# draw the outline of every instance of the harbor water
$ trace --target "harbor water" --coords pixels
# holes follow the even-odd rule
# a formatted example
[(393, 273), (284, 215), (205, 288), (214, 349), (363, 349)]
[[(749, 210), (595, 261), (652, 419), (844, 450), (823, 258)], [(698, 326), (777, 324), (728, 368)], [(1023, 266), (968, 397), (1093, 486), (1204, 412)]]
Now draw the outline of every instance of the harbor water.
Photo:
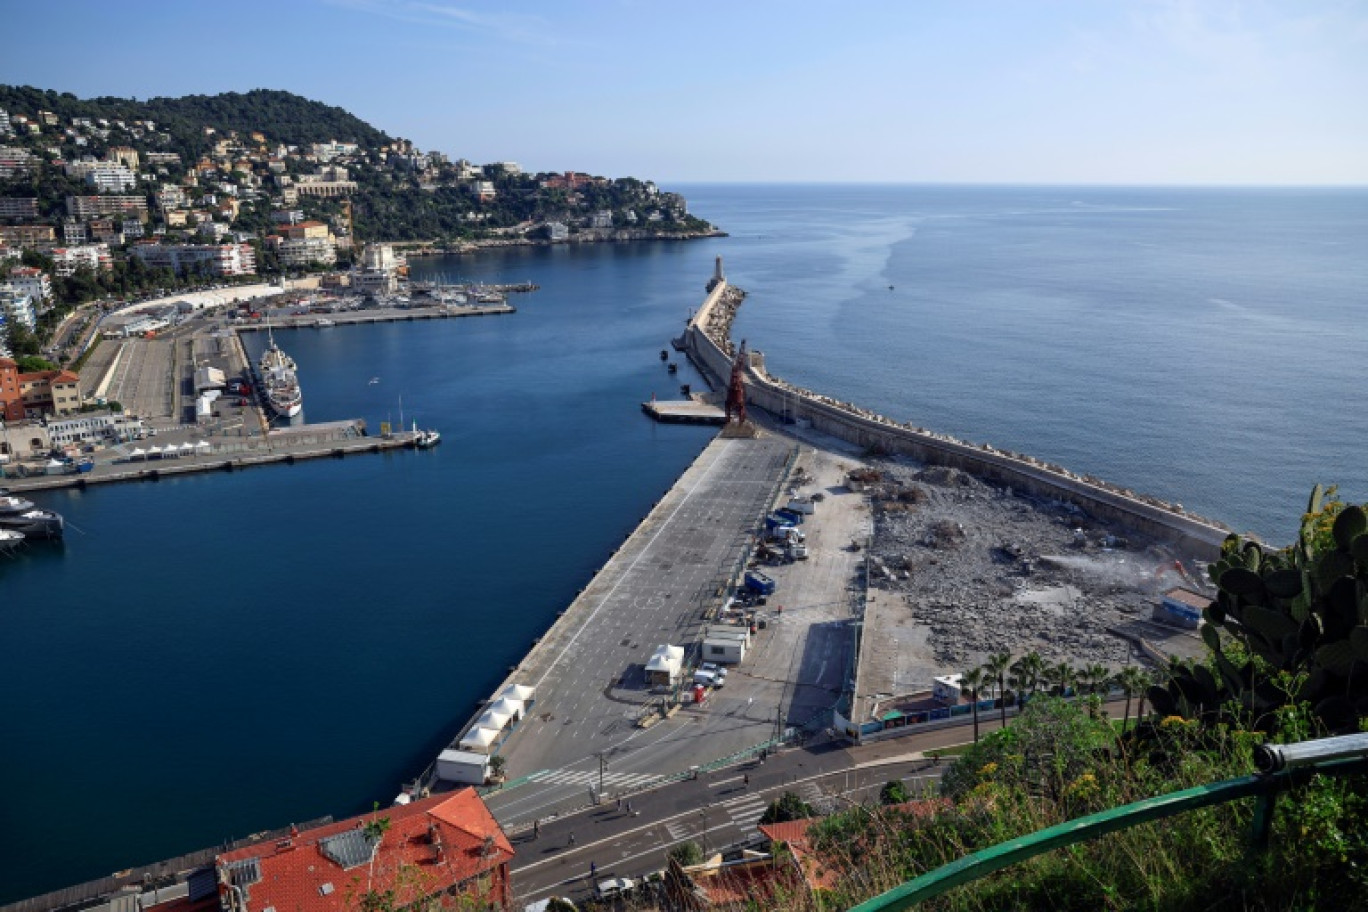
[(732, 234), (706, 241), (515, 249), (413, 261), (415, 278), (540, 284), (510, 316), (276, 331), (277, 341), (298, 362), (308, 421), (414, 422), (443, 432), (439, 448), (35, 495), (70, 521), (65, 545), (30, 547), (0, 563), (1, 718), (0, 903), (320, 814), (348, 815), (388, 801), (434, 755), (709, 439), (710, 428), (653, 425), (638, 404), (702, 382), (686, 363), (670, 376), (658, 355), (700, 300), (716, 254), (724, 256), (729, 279), (750, 293), (736, 327), (784, 379), (927, 427), (1048, 459), (1285, 541), (1314, 482), (1338, 482), (1351, 498), (1368, 501), (1360, 449), (1368, 431), (1358, 376), (1368, 350), (1363, 289), (1368, 288), (1368, 192), (860, 187), (696, 186), (683, 188), (692, 209)]

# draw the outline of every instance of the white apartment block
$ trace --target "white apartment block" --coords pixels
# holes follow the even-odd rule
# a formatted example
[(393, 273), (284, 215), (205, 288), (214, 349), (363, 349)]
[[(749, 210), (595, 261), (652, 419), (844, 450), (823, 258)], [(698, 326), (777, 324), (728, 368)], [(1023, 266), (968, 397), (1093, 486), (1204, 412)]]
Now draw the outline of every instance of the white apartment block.
[(30, 166), (33, 156), (26, 150), (21, 148), (0, 146), (0, 178), (7, 178), (26, 173)]
[(116, 215), (135, 216), (143, 219), (149, 211), (146, 198), (140, 195), (111, 195), (66, 197), (67, 214), (73, 219), (84, 220), (103, 216)]
[(90, 169), (85, 176), (86, 182), (94, 187), (101, 193), (116, 193), (132, 189), (137, 186), (137, 175), (125, 166), (116, 164), (102, 163)]
[(78, 267), (83, 265), (97, 271), (112, 268), (112, 258), (107, 244), (93, 244), (52, 249), (51, 254), (54, 261), (57, 276), (72, 276)]
[(8, 279), (4, 282), (0, 282), (0, 288), (8, 288), (18, 293), (26, 294), (38, 302), (50, 299), (52, 295), (50, 279), (48, 275), (40, 269), (33, 267), (18, 266), (11, 269)]
[(5, 287), (0, 285), (0, 313), (7, 324), (11, 322), (20, 324), (32, 331), (36, 326), (36, 312), (32, 296)]
[(281, 265), (288, 267), (302, 267), (311, 264), (333, 265), (336, 261), (336, 245), (332, 237), (318, 238), (305, 238), (284, 238), (279, 241), (277, 248)]
[(256, 274), (255, 252), (249, 244), (199, 245), (168, 245), (152, 243), (134, 245), (130, 252), (152, 268), (169, 268), (178, 272), (202, 270), (212, 275), (230, 276)]

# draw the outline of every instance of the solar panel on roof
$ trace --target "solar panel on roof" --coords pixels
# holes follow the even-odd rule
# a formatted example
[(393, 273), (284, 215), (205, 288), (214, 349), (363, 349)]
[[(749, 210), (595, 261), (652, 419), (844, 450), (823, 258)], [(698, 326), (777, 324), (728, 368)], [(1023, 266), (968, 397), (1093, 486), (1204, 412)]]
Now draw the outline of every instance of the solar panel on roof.
[(188, 891), (188, 899), (193, 902), (217, 893), (217, 878), (215, 872), (212, 868), (202, 868), (191, 873), (187, 879)]
[(319, 840), (319, 847), (325, 856), (346, 869), (370, 863), (379, 838), (372, 839), (364, 830), (354, 829)]

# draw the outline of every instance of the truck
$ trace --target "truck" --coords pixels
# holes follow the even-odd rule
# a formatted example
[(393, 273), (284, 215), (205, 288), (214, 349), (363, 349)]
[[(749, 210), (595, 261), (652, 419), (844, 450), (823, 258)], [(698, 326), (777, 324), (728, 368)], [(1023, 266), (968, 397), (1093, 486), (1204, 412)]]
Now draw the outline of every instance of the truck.
[(788, 555), (791, 560), (804, 560), (808, 559), (809, 553), (806, 545), (799, 540), (790, 540), (787, 549)]
[(760, 571), (750, 570), (745, 573), (744, 581), (747, 588), (761, 595), (769, 595), (775, 592), (775, 581)]
[(773, 512), (773, 516), (782, 522), (794, 525), (801, 525), (804, 521), (803, 514), (786, 508), (781, 508)]

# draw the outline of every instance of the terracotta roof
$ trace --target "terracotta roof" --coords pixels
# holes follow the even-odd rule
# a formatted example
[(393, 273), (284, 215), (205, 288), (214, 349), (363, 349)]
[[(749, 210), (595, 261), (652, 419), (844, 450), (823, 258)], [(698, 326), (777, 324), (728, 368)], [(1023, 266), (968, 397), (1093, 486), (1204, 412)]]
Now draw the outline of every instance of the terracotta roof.
[(1200, 611), (1211, 605), (1212, 599), (1200, 593), (1180, 587), (1176, 587), (1165, 592), (1164, 597)]
[[(510, 843), (474, 789), (464, 789), (312, 829), (273, 844), (251, 846), (218, 856), (221, 881), (229, 868), (245, 868), (237, 883), (245, 890), (247, 912), (261, 912), (268, 907), (291, 912), (343, 912), (358, 908), (367, 891), (396, 891), (394, 905), (398, 909), (506, 864), (515, 854)], [(381, 818), (391, 822), (376, 851), (362, 833), (364, 825)]]

